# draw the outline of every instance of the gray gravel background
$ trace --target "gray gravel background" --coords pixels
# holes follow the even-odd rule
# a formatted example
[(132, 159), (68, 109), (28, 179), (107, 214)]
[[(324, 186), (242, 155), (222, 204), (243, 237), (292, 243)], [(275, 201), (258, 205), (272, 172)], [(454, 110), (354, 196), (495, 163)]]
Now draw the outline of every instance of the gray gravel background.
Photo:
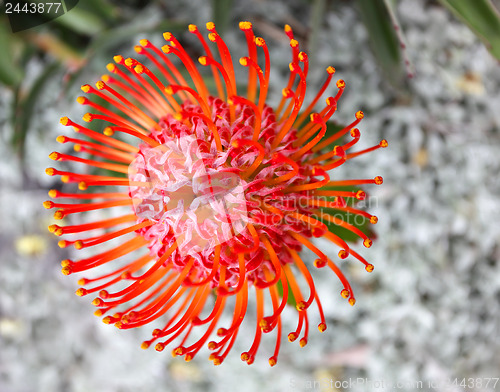
[[(63, 277), (58, 262), (67, 256), (46, 231), (51, 216), (41, 206), (51, 182), (42, 172), (51, 163), (46, 155), (56, 148), (55, 136), (63, 131), (57, 120), (64, 114), (76, 115), (79, 109), (72, 99), (80, 92), (62, 92), (59, 82), (43, 93), (36, 111), (38, 132), (31, 132), (27, 141), (28, 173), (24, 176), (7, 142), (12, 131), (5, 121), (9, 113), (10, 91), (0, 89), (0, 299), (0, 392), (172, 391), (177, 390), (206, 391), (387, 391), (391, 390), (488, 391), (500, 390), (500, 380), (493, 390), (493, 379), (485, 389), (487, 378), (500, 377), (500, 247), (500, 175), (500, 66), (467, 28), (441, 8), (425, 1), (401, 0), (397, 11), (406, 37), (407, 52), (416, 76), (409, 81), (411, 95), (398, 101), (380, 73), (367, 44), (367, 34), (354, 9), (346, 4), (325, 15), (325, 25), (320, 33), (313, 82), (320, 82), (326, 65), (334, 65), (348, 86), (335, 117), (340, 121), (351, 121), (356, 110), (363, 109), (367, 115), (361, 126), (361, 146), (368, 147), (385, 137), (390, 147), (345, 164), (340, 174), (356, 177), (384, 176), (384, 186), (367, 189), (371, 195), (371, 211), (379, 217), (378, 240), (364, 254), (375, 266), (375, 271), (368, 275), (357, 263), (349, 262), (345, 269), (357, 293), (357, 305), (351, 308), (338, 295), (340, 286), (333, 274), (316, 275), (317, 286), (325, 307), (329, 329), (322, 335), (313, 327), (306, 348), (285, 342), (276, 368), (267, 366), (267, 356), (260, 355), (253, 366), (247, 366), (238, 358), (254, 334), (253, 325), (240, 333), (244, 336), (221, 367), (215, 367), (201, 355), (188, 364), (167, 354), (140, 350), (140, 343), (150, 330), (120, 332), (95, 319), (89, 299), (74, 297), (77, 277)], [(265, 23), (279, 25), (297, 18), (296, 31), (307, 25), (304, 2), (250, 1), (239, 3), (234, 13), (237, 20), (259, 15)], [(289, 60), (289, 47), (256, 28), (272, 46), (273, 85), (277, 93), (285, 83), (281, 71)], [(210, 6), (195, 0), (175, 0), (178, 18), (201, 25), (210, 18)], [(240, 45), (243, 35), (236, 27), (223, 36), (231, 48)], [(43, 71), (44, 63), (34, 58), (28, 80)], [(284, 332), (296, 328), (292, 310), (284, 318)], [(157, 15), (153, 6), (139, 16), (146, 22)], [(92, 83), (105, 68), (84, 75)], [(467, 388), (452, 384), (465, 378)]]

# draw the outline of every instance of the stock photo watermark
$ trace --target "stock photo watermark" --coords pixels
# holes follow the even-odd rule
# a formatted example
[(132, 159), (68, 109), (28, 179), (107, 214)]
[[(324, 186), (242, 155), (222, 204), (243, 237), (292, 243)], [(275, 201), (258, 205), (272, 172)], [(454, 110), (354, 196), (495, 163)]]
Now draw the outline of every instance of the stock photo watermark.
[(15, 33), (35, 27), (51, 21), (67, 13), (78, 4), (79, 0), (61, 0), (57, 1), (43, 0), (18, 0), (12, 1), (6, 0), (1, 7), (3, 13), (8, 17), (12, 32)]
[(337, 391), (346, 391), (355, 388), (357, 389), (362, 388), (368, 391), (415, 390), (458, 391), (491, 391), (500, 390), (499, 377), (460, 377), (441, 379), (415, 380), (397, 380), (371, 379), (362, 377), (352, 378), (347, 378), (342, 380), (327, 377), (316, 379), (301, 379), (291, 378), (289, 381), (289, 391), (324, 391), (328, 390)]

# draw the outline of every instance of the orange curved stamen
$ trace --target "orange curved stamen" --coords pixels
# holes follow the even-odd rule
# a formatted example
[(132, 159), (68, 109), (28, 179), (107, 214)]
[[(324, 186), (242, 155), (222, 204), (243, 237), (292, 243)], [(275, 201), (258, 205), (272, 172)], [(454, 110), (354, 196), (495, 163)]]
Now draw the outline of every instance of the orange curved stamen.
[(310, 291), (310, 295), (308, 299), (302, 303), (297, 302), (297, 306), (299, 310), (303, 310), (307, 309), (311, 305), (314, 300), (316, 294), (316, 290), (313, 279), (307, 267), (302, 260), (298, 254), (298, 253), (291, 249), (288, 249), (291, 255), (294, 260), (296, 265), (306, 280), (308, 284)]
[(300, 126), (307, 117), (319, 100), (329, 85), (334, 74), (336, 70), (332, 67), (328, 67), (326, 70), (328, 75), (320, 90), (318, 92), (315, 97), (308, 106), (305, 110), (299, 117), (294, 124), (294, 127), (300, 128)]
[(127, 143), (103, 135), (97, 132), (93, 131), (74, 122), (67, 117), (63, 117), (60, 119), (60, 123), (65, 126), (73, 126), (75, 131), (75, 132), (84, 134), (86, 136), (92, 139), (108, 145), (130, 153), (135, 154), (139, 151), (139, 149), (130, 145)]
[(89, 239), (82, 239), (74, 241), (76, 249), (80, 249), (88, 247), (97, 245), (121, 236), (135, 231), (145, 227), (151, 226), (154, 223), (150, 221), (144, 221), (144, 222), (113, 232), (105, 234), (95, 238)]
[(320, 188), (326, 185), (330, 180), (328, 173), (324, 170), (318, 167), (314, 167), (311, 174), (314, 176), (319, 175), (324, 176), (323, 180), (318, 181), (305, 184), (295, 185), (290, 186), (284, 189), (284, 193), (296, 192), (308, 190), (312, 190)]
[[(203, 47), (207, 56), (213, 59), (213, 55), (211, 50), (206, 41), (199, 31), (197, 26), (192, 23), (189, 27), (189, 31), (197, 36)], [(219, 96), (219, 98), (225, 101), (225, 95), (224, 90), (222, 86), (219, 74), (216, 67), (212, 63), (211, 68), (212, 72), (215, 82), (216, 86)]]

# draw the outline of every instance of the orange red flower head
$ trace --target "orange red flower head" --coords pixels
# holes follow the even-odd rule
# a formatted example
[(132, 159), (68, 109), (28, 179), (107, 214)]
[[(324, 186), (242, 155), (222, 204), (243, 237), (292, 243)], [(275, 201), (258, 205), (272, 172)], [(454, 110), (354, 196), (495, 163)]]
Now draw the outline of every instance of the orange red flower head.
[[(356, 207), (356, 202), (365, 199), (366, 193), (357, 187), (362, 184), (382, 184), (382, 178), (350, 180), (331, 180), (333, 170), (350, 159), (387, 145), (385, 140), (366, 150), (350, 152), (361, 136), (357, 126), (363, 117), (363, 112), (357, 112), (351, 124), (333, 134), (328, 132), (327, 122), (337, 109), (337, 102), (345, 89), (345, 81), (337, 80), (335, 92), (317, 112), (312, 112), (328, 88), (336, 70), (328, 66), (325, 84), (307, 107), (303, 105), (307, 86), (308, 58), (300, 49), (289, 26), (284, 27), (292, 50), (289, 79), (279, 105), (275, 109), (266, 104), (270, 81), (270, 57), (265, 40), (254, 35), (251, 22), (240, 22), (248, 48), (248, 55), (238, 62), (249, 71), (246, 91), (237, 91), (233, 58), (212, 22), (207, 24), (208, 42), (194, 24), (188, 30), (199, 39), (206, 54), (194, 61), (172, 33), (163, 34), (167, 44), (160, 48), (145, 39), (135, 49), (141, 59), (117, 57), (95, 86), (84, 85), (78, 102), (91, 110), (82, 117), (84, 122), (97, 124), (102, 133), (64, 117), (60, 123), (73, 128), (78, 137), (59, 136), (59, 143), (71, 143), (78, 155), (55, 152), (49, 155), (52, 160), (77, 162), (83, 165), (81, 172), (46, 169), (49, 176), (60, 176), (63, 183), (76, 183), (82, 192), (68, 193), (53, 189), (48, 193), (55, 201), (46, 201), (43, 206), (55, 209), (55, 220), (77, 213), (87, 217), (92, 210), (105, 210), (102, 219), (69, 225), (50, 225), (49, 231), (66, 239), (59, 241), (60, 247), (73, 246), (85, 254), (81, 259), (62, 261), (63, 274), (95, 270), (92, 278), (81, 278), (77, 295), (95, 295), (93, 302), (104, 322), (122, 329), (136, 328), (153, 322), (160, 323), (150, 339), (141, 345), (146, 349), (153, 344), (158, 352), (170, 345), (174, 356), (183, 356), (189, 362), (204, 345), (211, 351), (210, 358), (216, 365), (222, 363), (230, 351), (246, 316), (249, 301), (255, 301), (255, 337), (240, 358), (250, 364), (255, 360), (263, 333), (275, 333), (276, 343), (268, 361), (273, 366), (277, 362), (282, 334), (281, 315), (288, 301), (295, 301), (298, 320), (297, 328), (288, 334), (288, 340), (307, 344), (311, 306), (315, 304), (320, 320), (318, 327), (322, 333), (327, 327), (310, 269), (328, 267), (340, 280), (340, 293), (352, 306), (356, 301), (351, 286), (333, 259), (351, 256), (360, 261), (369, 273), (374, 267), (349, 246), (334, 228), (340, 227), (361, 238), (363, 245), (368, 248), (373, 244), (367, 233), (344, 217), (351, 216), (376, 224), (377, 218)], [(339, 248), (337, 256), (314, 245), (314, 237), (324, 237)], [(211, 69), (216, 92), (212, 95), (200, 70), (203, 66)], [(317, 255), (313, 266), (305, 263), (299, 254), (305, 247)], [(233, 315), (230, 322), (219, 321), (223, 312)]]

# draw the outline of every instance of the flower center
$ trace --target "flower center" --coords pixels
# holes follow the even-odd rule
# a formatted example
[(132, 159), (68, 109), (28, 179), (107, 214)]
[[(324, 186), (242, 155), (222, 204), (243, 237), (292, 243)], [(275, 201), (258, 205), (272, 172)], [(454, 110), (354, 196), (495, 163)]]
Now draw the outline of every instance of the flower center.
[[(161, 129), (152, 130), (150, 137), (161, 145), (142, 143), (135, 159), (129, 167), (130, 193), (138, 223), (149, 221), (154, 223), (139, 230), (148, 243), (151, 254), (160, 257), (171, 250), (175, 268), (182, 269), (192, 257), (196, 262), (192, 277), (199, 280), (206, 278), (212, 272), (215, 249), (220, 246), (220, 263), (228, 267), (223, 281), (213, 278), (214, 286), (234, 287), (241, 278), (246, 276), (251, 282), (268, 281), (265, 276), (272, 267), (260, 268), (264, 265), (271, 265), (265, 246), (258, 237), (265, 232), (282, 263), (291, 262), (288, 252), (283, 250), (285, 244), (299, 250), (301, 244), (285, 232), (289, 226), (301, 224), (296, 221), (284, 223), (282, 211), (296, 211), (299, 194), (294, 192), (284, 195), (282, 190), (291, 183), (302, 182), (309, 177), (299, 173), (298, 164), (288, 158), (299, 149), (292, 144), (296, 139), (295, 132), (290, 132), (279, 148), (273, 149), (271, 145), (280, 128), (271, 109), (266, 106), (261, 117), (262, 134), (259, 142), (252, 141), (256, 117), (251, 107), (243, 104), (235, 105), (235, 120), (231, 121), (228, 104), (219, 99), (209, 98), (209, 105), (215, 119), (214, 124), (208, 124), (200, 107), (186, 100), (178, 117), (168, 115), (160, 123)], [(222, 152), (218, 147), (210, 126), (216, 126), (222, 147)], [(253, 225), (257, 228), (249, 231), (248, 224)], [(240, 256), (245, 266), (242, 272)]]
[(246, 183), (237, 174), (227, 171), (224, 162), (205, 149), (201, 141), (193, 135), (184, 135), (177, 139), (172, 139), (157, 147), (142, 145), (139, 153), (128, 169), (130, 182), (140, 184), (130, 187), (130, 194), (134, 202), (135, 213), (140, 220), (149, 220), (156, 223), (147, 230), (148, 236), (157, 237), (155, 241), (161, 243), (166, 235), (173, 234), (177, 243), (177, 250), (183, 257), (201, 254), (205, 256), (213, 252), (216, 245), (225, 243), (244, 230), (247, 220), (247, 214), (244, 187)]

